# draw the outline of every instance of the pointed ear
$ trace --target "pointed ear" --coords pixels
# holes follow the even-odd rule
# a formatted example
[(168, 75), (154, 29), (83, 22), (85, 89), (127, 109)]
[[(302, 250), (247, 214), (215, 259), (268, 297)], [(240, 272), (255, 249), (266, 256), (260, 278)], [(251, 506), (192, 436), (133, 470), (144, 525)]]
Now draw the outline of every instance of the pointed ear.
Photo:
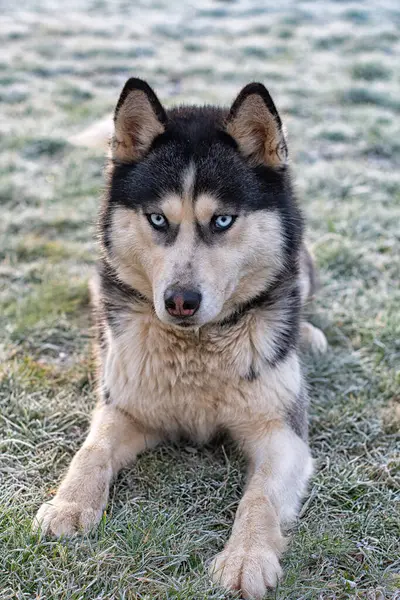
[(242, 89), (232, 106), (226, 124), (226, 130), (236, 141), (242, 154), (254, 166), (263, 164), (276, 169), (284, 168), (287, 163), (287, 148), (280, 117), (268, 90), (260, 83), (250, 83)]
[(121, 162), (131, 162), (139, 160), (146, 154), (156, 136), (164, 132), (167, 119), (166, 113), (154, 92), (146, 82), (136, 78), (131, 78), (126, 82), (119, 99), (115, 110), (114, 119), (115, 130), (112, 142), (112, 156), (114, 160)]

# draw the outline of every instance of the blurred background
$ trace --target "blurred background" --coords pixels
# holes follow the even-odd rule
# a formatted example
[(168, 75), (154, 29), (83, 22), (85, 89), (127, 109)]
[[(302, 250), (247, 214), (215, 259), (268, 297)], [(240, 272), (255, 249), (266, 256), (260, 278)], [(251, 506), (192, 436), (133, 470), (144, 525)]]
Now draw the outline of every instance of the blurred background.
[(306, 360), (312, 395), (311, 444), (319, 466), (311, 494), (285, 564), (287, 575), (277, 598), (390, 598), (398, 589), (399, 532), (394, 499), (398, 478), (396, 441), (400, 423), (399, 366), (400, 80), (400, 5), (397, 0), (234, 1), (118, 0), (55, 0), (2, 2), (0, 12), (0, 300), (2, 463), (0, 546), (7, 567), (0, 578), (0, 597), (120, 598), (123, 589), (128, 598), (221, 598), (208, 584), (201, 565), (219, 548), (230, 525), (241, 482), (240, 460), (235, 454), (159, 451), (140, 460), (137, 469), (121, 475), (106, 523), (96, 540), (39, 544), (29, 534), (31, 515), (52, 490), (84, 435), (95, 398), (87, 283), (96, 258), (94, 226), (103, 186), (104, 151), (70, 144), (71, 138), (112, 112), (123, 84), (130, 75), (146, 79), (167, 106), (178, 103), (216, 103), (229, 105), (244, 84), (258, 79), (268, 87), (286, 124), (297, 192), (308, 222), (307, 236), (319, 263), (322, 287), (313, 321), (327, 332), (331, 350), (326, 358)]

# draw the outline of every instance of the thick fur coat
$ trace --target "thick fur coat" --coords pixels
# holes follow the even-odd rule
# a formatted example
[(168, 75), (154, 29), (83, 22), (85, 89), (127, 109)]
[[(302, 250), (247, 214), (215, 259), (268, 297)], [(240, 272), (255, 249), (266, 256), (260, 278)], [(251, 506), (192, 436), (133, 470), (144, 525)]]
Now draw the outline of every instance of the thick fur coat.
[(315, 289), (314, 265), (303, 243), (303, 220), (292, 191), (287, 159), (287, 146), (279, 115), (267, 90), (260, 84), (246, 85), (228, 111), (212, 107), (186, 107), (165, 111), (151, 88), (141, 80), (129, 79), (116, 106), (107, 191), (99, 220), (100, 258), (97, 273), (91, 287), (98, 335), (99, 401), (86, 442), (76, 455), (54, 499), (42, 506), (34, 522), (46, 532), (61, 536), (97, 524), (107, 501), (109, 485), (117, 472), (146, 448), (184, 435), (202, 443), (223, 429), (241, 445), (249, 461), (248, 480), (228, 543), (209, 568), (214, 581), (229, 590), (240, 590), (245, 598), (262, 598), (267, 588), (275, 585), (281, 573), (279, 558), (285, 546), (283, 529), (296, 516), (312, 470), (312, 461), (307, 441), (307, 394), (298, 355), (301, 341), (323, 351), (326, 344), (324, 334), (303, 320), (303, 306)]

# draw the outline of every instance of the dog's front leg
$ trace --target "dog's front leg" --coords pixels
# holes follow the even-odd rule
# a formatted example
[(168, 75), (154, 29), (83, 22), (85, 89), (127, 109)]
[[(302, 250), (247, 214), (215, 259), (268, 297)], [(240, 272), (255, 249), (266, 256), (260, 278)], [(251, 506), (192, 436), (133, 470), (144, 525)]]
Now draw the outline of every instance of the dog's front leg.
[(254, 427), (246, 427), (249, 433), (243, 441), (244, 448), (250, 460), (249, 478), (244, 495), (239, 504), (231, 536), (223, 551), (216, 556), (211, 566), (211, 573), (214, 580), (229, 590), (240, 590), (244, 598), (262, 598), (266, 592), (267, 588), (275, 586), (282, 572), (279, 562), (279, 557), (286, 545), (281, 529), (281, 525), (292, 520), (297, 514), (300, 500), (312, 471), (312, 462), (308, 445), (284, 424), (280, 422), (266, 424), (264, 434), (260, 436), (260, 423), (254, 423)]
[(41, 506), (34, 520), (34, 528), (57, 536), (70, 535), (80, 530), (88, 530), (99, 522), (107, 501), (110, 482), (120, 468), (136, 457), (138, 453), (153, 445), (158, 441), (153, 436), (149, 436), (139, 429), (128, 415), (111, 405), (100, 405), (95, 411), (88, 436), (82, 447), (74, 457), (67, 473), (55, 497)]

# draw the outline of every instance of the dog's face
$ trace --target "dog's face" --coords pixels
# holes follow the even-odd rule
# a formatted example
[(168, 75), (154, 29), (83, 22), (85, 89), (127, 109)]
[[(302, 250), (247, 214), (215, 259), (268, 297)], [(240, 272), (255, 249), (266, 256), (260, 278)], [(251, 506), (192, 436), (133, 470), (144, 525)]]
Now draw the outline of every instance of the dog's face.
[(259, 84), (250, 84), (241, 92), (229, 113), (213, 108), (183, 108), (165, 112), (152, 90), (141, 80), (128, 80), (116, 109), (112, 167), (108, 200), (103, 218), (103, 239), (108, 258), (122, 280), (152, 301), (159, 319), (174, 326), (197, 328), (209, 322), (220, 321), (242, 304), (259, 295), (282, 269), (291, 246), (300, 234), (300, 223), (288, 223), (284, 213), (292, 199), (285, 167), (287, 153), (279, 117), (267, 91)]

